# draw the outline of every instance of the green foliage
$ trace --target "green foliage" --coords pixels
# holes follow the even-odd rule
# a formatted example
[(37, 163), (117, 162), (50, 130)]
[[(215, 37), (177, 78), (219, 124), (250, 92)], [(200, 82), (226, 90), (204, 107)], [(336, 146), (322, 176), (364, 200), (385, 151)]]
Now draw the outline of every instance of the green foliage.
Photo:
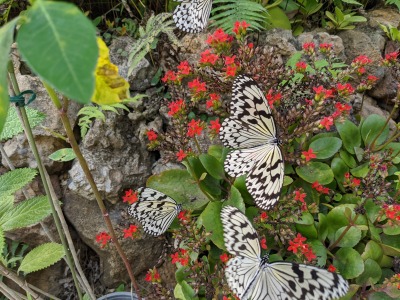
[(17, 272), (24, 272), (25, 275), (36, 271), (44, 269), (52, 265), (60, 260), (64, 255), (64, 250), (62, 244), (52, 243), (47, 243), (39, 246), (30, 251), (23, 259), (19, 268)]
[(263, 29), (268, 18), (268, 13), (266, 9), (260, 4), (250, 0), (217, 0), (213, 1), (213, 5), (220, 4), (222, 5), (213, 7), (212, 13), (215, 15), (209, 19), (216, 21), (212, 23), (212, 27), (216, 28), (216, 27), (224, 29), (227, 32), (231, 32), (233, 28), (236, 21), (245, 21), (250, 24), (250, 28), (254, 29), (259, 30)]
[[(0, 135), (0, 142), (5, 140), (10, 139), (23, 131), (23, 127), (18, 117), (15, 107), (11, 107), (9, 110), (4, 128)], [(26, 107), (25, 109), (28, 117), (31, 128), (33, 128), (43, 122), (46, 117), (46, 115), (39, 111), (30, 107)]]
[(4, 265), (10, 268), (15, 268), (20, 262), (23, 258), (29, 246), (27, 244), (21, 243), (17, 241), (12, 241), (8, 244), (3, 244), (5, 245), (1, 248), (2, 250), (0, 257), (1, 260)]
[(25, 168), (20, 169), (12, 170), (0, 176), (0, 200), (2, 201), (3, 198), (12, 194), (23, 187), (28, 183), (33, 180), (33, 178), (37, 175), (37, 171), (35, 169)]
[(162, 13), (157, 15), (153, 15), (149, 18), (145, 27), (139, 26), (139, 38), (136, 42), (132, 49), (131, 53), (129, 55), (129, 61), (130, 65), (128, 73), (129, 75), (144, 56), (155, 48), (158, 42), (158, 38), (161, 33), (165, 33), (173, 44), (179, 45), (180, 43), (176, 36), (173, 32), (176, 27), (174, 21), (170, 18), (172, 14), (166, 13)]
[(366, 22), (367, 20), (365, 17), (361, 16), (356, 16), (354, 12), (347, 13), (343, 12), (337, 7), (335, 7), (335, 11), (334, 14), (328, 11), (324, 12), (330, 21), (327, 21), (327, 28), (330, 29), (341, 30), (345, 30), (354, 29), (356, 25), (352, 25), (353, 23), (362, 22)]
[(73, 160), (76, 156), (72, 148), (64, 148), (56, 151), (49, 156), (49, 158), (55, 161), (57, 161), (64, 162)]
[(399, 10), (400, 12), (400, 0), (385, 0), (385, 4), (388, 5), (395, 5)]
[[(387, 26), (380, 24), (379, 23), (380, 28), (385, 32), (387, 36), (390, 40), (400, 42), (400, 32), (398, 28), (394, 27), (389, 24)], [(400, 9), (400, 0), (399, 2), (399, 11)]]
[(92, 24), (78, 8), (71, 3), (37, 0), (25, 13), (22, 24), (17, 35), (17, 42), (19, 51), (30, 68), (43, 80), (66, 96), (81, 103), (88, 103), (92, 97), (95, 85), (94, 71), (97, 61), (98, 51), (95, 28)]

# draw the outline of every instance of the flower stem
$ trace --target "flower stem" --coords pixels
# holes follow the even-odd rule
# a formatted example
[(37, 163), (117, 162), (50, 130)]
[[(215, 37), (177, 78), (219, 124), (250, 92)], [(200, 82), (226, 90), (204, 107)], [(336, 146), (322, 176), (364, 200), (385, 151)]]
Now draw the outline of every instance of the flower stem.
[(87, 179), (91, 187), (96, 200), (99, 207), (102, 213), (104, 221), (108, 229), (109, 233), (116, 248), (118, 253), (123, 261), (128, 272), (130, 278), (135, 289), (138, 299), (141, 300), (140, 292), (133, 273), (129, 262), (117, 238), (108, 212), (105, 206), (104, 202), (91, 173), (87, 163), (81, 152), (77, 142), (75, 138), (71, 124), (68, 118), (67, 113), (64, 109), (58, 97), (53, 89), (47, 84), (44, 81), (43, 83), (50, 96), (52, 101), (56, 107), (59, 111), (59, 114), (65, 130), (70, 144)]
[[(57, 230), (59, 236), (64, 249), (65, 254), (68, 266), (70, 267), (71, 272), (77, 292), (79, 299), (83, 299), (82, 293), (79, 284), (74, 264), (69, 250), (61, 223), (53, 202), (51, 199), (51, 195), (49, 187), (49, 183), (47, 182), (44, 169), (44, 165), (39, 154), (33, 135), (26, 112), (25, 108), (16, 106), (16, 110), (22, 120), (22, 124), (31, 149), (35, 157), (38, 166), (39, 172), (51, 209), (53, 217)], [(13, 64), (9, 60), (8, 68), (9, 78), (12, 83), (10, 86), (11, 93), (16, 94), (20, 94), (18, 83), (15, 76)]]
[(330, 250), (336, 247), (343, 238), (345, 235), (350, 229), (354, 224), (358, 218), (359, 215), (357, 214), (353, 220), (350, 220), (349, 224), (347, 226), (343, 231), (336, 241), (328, 247), (328, 250)]

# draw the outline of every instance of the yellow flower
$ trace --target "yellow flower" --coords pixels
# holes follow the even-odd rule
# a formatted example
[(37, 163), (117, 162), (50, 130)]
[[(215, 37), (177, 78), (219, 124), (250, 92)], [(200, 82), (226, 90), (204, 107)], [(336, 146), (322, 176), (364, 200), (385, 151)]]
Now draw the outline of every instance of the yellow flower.
[(104, 42), (99, 38), (97, 38), (97, 42), (99, 49), (99, 56), (95, 72), (95, 76), (96, 84), (94, 93), (92, 97), (91, 101), (101, 105), (108, 105), (117, 103), (129, 97), (129, 85), (127, 81), (118, 74), (118, 67), (110, 62), (109, 54), (109, 50)]

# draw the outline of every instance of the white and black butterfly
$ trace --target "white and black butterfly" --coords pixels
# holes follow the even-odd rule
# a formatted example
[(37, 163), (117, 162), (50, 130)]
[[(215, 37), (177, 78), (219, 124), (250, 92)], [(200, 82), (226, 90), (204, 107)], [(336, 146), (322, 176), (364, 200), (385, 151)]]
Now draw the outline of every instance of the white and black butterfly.
[(281, 151), (278, 145), (280, 142), (276, 137), (276, 128), (270, 108), (265, 97), (255, 81), (247, 76), (241, 75), (235, 79), (233, 85), (232, 98), (230, 106), (231, 116), (223, 121), (219, 135), (225, 147), (235, 149), (227, 155), (224, 165), (226, 172), (231, 176), (236, 177), (247, 174), (246, 183), (246, 187), (254, 199), (256, 205), (263, 209), (267, 210), (273, 207), (279, 199), (284, 177), (284, 163)]
[(248, 299), (257, 300), (308, 300), (315, 299), (322, 300), (335, 299), (344, 296), (348, 290), (348, 282), (339, 275), (317, 267), (294, 263), (284, 262), (279, 262), (269, 263), (268, 259), (268, 255), (261, 257), (261, 250), (257, 233), (245, 215), (236, 208), (231, 206), (226, 206), (222, 208), (221, 215), (224, 233), (224, 241), (228, 252), (236, 256), (228, 261), (225, 275), (229, 286), (234, 293), (242, 300)]
[(177, 27), (181, 30), (190, 33), (197, 33), (202, 31), (206, 27), (209, 17), (212, 5), (212, 0), (176, 0), (182, 2), (182, 3), (177, 6), (173, 14), (173, 18), (175, 22)]
[(128, 209), (128, 213), (137, 219), (141, 224), (145, 232), (154, 236), (158, 236), (164, 233), (169, 227), (182, 208), (181, 204), (177, 204), (175, 200), (160, 192), (150, 188), (138, 188), (138, 201), (132, 204)]

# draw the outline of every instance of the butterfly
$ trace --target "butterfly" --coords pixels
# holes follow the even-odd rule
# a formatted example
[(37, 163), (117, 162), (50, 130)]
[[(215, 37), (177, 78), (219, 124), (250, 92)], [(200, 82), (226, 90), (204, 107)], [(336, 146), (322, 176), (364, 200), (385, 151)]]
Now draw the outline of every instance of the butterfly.
[(256, 82), (252, 79), (244, 75), (239, 75), (234, 81), (233, 85), (232, 98), (230, 106), (231, 116), (223, 121), (219, 136), (225, 147), (235, 149), (228, 154), (223, 166), (230, 176), (236, 177), (247, 174), (246, 183), (246, 187), (254, 199), (256, 205), (263, 209), (267, 210), (273, 207), (279, 199), (284, 177), (284, 163), (281, 151), (278, 145), (281, 142), (276, 137), (276, 128), (270, 108), (266, 99)]
[(177, 203), (175, 200), (160, 192), (150, 188), (139, 188), (138, 191), (139, 196), (138, 201), (132, 204), (128, 209), (128, 213), (137, 219), (141, 224), (145, 232), (154, 236), (158, 236), (164, 233), (168, 229), (172, 222), (182, 209), (182, 205)]
[(173, 14), (173, 18), (175, 23), (177, 27), (183, 31), (190, 33), (197, 33), (202, 31), (206, 27), (209, 17), (212, 5), (212, 0), (177, 0), (183, 2), (177, 6)]
[(236, 295), (242, 300), (248, 299), (257, 300), (306, 300), (317, 299), (322, 300), (335, 299), (344, 296), (348, 290), (348, 282), (339, 275), (317, 267), (294, 263), (284, 262), (279, 262), (269, 263), (268, 255), (261, 257), (261, 250), (257, 233), (245, 215), (236, 208), (231, 206), (226, 206), (222, 208), (221, 217), (224, 233), (224, 241), (228, 252), (236, 256), (228, 261), (225, 271), (225, 275), (229, 286)]

